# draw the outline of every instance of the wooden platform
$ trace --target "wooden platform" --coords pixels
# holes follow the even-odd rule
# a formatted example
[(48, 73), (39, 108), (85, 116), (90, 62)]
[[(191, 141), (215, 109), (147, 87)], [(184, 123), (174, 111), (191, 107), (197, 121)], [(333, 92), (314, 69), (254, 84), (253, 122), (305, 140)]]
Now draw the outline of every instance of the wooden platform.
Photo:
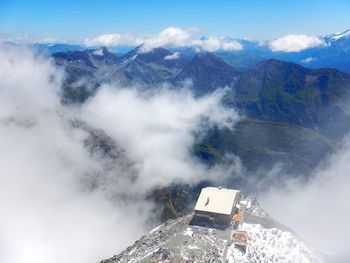
[(234, 230), (232, 233), (231, 239), (233, 243), (236, 247), (242, 249), (245, 253), (246, 251), (246, 250), (248, 239), (248, 233), (246, 231), (242, 231)]

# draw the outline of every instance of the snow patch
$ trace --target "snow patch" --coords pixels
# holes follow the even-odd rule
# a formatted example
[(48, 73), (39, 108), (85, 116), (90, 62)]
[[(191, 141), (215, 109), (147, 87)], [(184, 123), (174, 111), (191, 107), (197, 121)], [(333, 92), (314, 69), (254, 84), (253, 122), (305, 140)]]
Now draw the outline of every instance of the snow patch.
[(160, 225), (156, 227), (150, 231), (150, 233), (154, 233), (155, 232), (161, 228), (161, 225)]
[(337, 33), (330, 35), (330, 39), (333, 40), (338, 40), (345, 37), (350, 36), (350, 29), (347, 30), (341, 33)]
[(279, 263), (277, 262), (292, 263), (296, 262), (303, 263), (320, 263), (324, 261), (314, 252), (310, 250), (308, 244), (301, 240), (291, 233), (274, 228), (267, 229), (258, 224), (250, 224), (244, 223), (242, 227), (249, 235), (246, 254), (232, 244), (229, 248), (227, 256), (228, 262), (232, 263), (237, 262), (243, 263), (256, 262), (260, 262)]
[(174, 60), (179, 58), (181, 54), (179, 53), (181, 52), (175, 52), (171, 54), (164, 57), (164, 60)]
[(300, 61), (300, 62), (304, 64), (308, 64), (317, 60), (315, 57), (308, 57), (304, 59)]
[(99, 56), (103, 56), (104, 55), (103, 50), (102, 48), (100, 49), (95, 50), (91, 53), (94, 55)]
[(184, 233), (185, 236), (188, 236), (193, 237), (194, 236), (193, 232), (191, 228), (187, 228), (185, 232)]
[(131, 61), (133, 61), (137, 58), (138, 54), (134, 55), (134, 56), (123, 61), (122, 64), (126, 64)]

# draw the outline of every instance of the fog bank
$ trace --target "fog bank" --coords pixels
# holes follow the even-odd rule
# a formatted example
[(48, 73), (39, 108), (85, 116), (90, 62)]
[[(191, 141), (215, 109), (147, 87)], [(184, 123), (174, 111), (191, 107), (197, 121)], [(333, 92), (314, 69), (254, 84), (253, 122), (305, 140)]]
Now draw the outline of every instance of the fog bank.
[(274, 217), (294, 230), (317, 249), (325, 253), (332, 255), (340, 255), (345, 254), (349, 255), (350, 245), (350, 207), (349, 203), (350, 197), (350, 179), (349, 175), (350, 167), (350, 137), (348, 137), (341, 148), (327, 160), (322, 163), (314, 172), (312, 176), (307, 183), (296, 180), (290, 180), (285, 188), (276, 189), (275, 187), (271, 188), (267, 193), (261, 193), (260, 201), (265, 209)]
[[(142, 94), (134, 88), (126, 89), (119, 86), (104, 86), (98, 94), (81, 107), (66, 107), (61, 104), (59, 94), (65, 75), (48, 58), (42, 57), (25, 48), (1, 48), (0, 53), (0, 208), (0, 261), (10, 263), (28, 262), (39, 263), (73, 262), (78, 263), (95, 262), (119, 252), (138, 238), (146, 231), (145, 222), (149, 217), (153, 204), (144, 200), (144, 195), (154, 187), (165, 186), (175, 182), (192, 182), (223, 173), (217, 166), (210, 170), (189, 154), (196, 135), (214, 125), (231, 126), (237, 115), (221, 105), (221, 92), (201, 99), (195, 99), (189, 92), (164, 90), (151, 94)], [(104, 150), (91, 139), (91, 129), (111, 140), (118, 154), (111, 157), (105, 156)]]

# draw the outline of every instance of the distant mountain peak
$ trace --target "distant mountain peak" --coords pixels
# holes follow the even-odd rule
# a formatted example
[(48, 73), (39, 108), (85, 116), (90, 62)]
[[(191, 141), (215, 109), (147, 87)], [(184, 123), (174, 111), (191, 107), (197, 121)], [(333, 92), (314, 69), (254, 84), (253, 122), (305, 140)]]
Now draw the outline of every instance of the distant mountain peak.
[(105, 52), (104, 52), (103, 48), (98, 49), (94, 50), (91, 52), (91, 53), (96, 56), (103, 56)]
[(152, 49), (151, 51), (147, 52), (141, 52), (142, 45), (136, 47), (127, 53), (123, 56), (124, 59), (128, 59), (133, 57), (136, 55), (142, 60), (162, 59), (164, 59), (165, 56), (173, 54), (171, 52), (161, 47)]
[(87, 50), (94, 55), (102, 56), (115, 55), (117, 54), (111, 52), (105, 47), (101, 47), (97, 49)]
[(211, 52), (203, 51), (204, 52), (200, 52), (196, 53), (195, 57), (200, 58), (207, 58), (216, 59), (220, 59), (220, 60), (222, 59), (216, 56), (212, 53)]
[(302, 66), (293, 62), (291, 62), (275, 59), (269, 59), (259, 63), (254, 67), (257, 68), (261, 68), (266, 69), (272, 67), (284, 68), (284, 67), (300, 69), (300, 70), (304, 70), (307, 69)]
[(228, 86), (232, 87), (238, 77), (239, 73), (232, 67), (226, 62), (212, 53), (208, 52), (201, 52), (196, 54), (194, 58), (184, 66), (182, 70), (176, 78), (176, 82), (180, 82), (190, 78), (193, 82), (193, 86), (196, 94), (202, 94), (209, 93), (213, 91), (218, 88), (222, 88)]
[(195, 55), (196, 56), (192, 59), (191, 64), (193, 64), (191, 65), (200, 63), (202, 65), (208, 65), (217, 67), (228, 68), (234, 70), (228, 63), (221, 58), (210, 52), (200, 52)]
[(344, 31), (345, 32), (337, 33), (329, 35), (329, 38), (334, 41), (341, 39), (345, 37), (349, 37), (350, 35), (350, 28)]

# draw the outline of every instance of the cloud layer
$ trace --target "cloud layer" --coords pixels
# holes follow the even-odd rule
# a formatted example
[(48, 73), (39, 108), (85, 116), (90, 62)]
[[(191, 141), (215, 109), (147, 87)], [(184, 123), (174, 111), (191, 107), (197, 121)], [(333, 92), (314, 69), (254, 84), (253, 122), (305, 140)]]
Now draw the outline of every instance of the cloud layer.
[(307, 49), (311, 48), (325, 45), (325, 42), (320, 38), (316, 36), (303, 35), (299, 35), (291, 34), (292, 35), (287, 35), (269, 42), (269, 46), (272, 51), (277, 52), (298, 52)]
[(350, 168), (349, 160), (350, 158), (350, 136), (345, 141), (342, 148), (319, 167), (307, 183), (296, 180), (290, 180), (285, 188), (271, 188), (269, 192), (263, 195), (260, 200), (264, 208), (268, 210), (270, 214), (294, 230), (315, 247), (321, 251), (330, 255), (339, 255), (346, 254), (349, 258), (350, 242), (349, 244), (350, 229), (349, 225), (350, 217), (350, 213), (348, 200), (350, 199), (350, 179), (348, 175)]
[[(219, 167), (207, 168), (190, 156), (191, 148), (197, 132), (202, 131), (214, 124), (230, 126), (237, 115), (221, 106), (220, 101), (222, 94), (218, 93), (201, 99), (196, 99), (187, 91), (171, 91), (164, 89), (150, 93), (141, 93), (136, 89), (124, 89), (118, 86), (104, 86), (96, 96), (80, 108), (68, 108), (61, 105), (59, 95), (64, 74), (52, 65), (48, 59), (35, 55), (31, 51), (19, 48), (0, 48), (0, 168), (0, 261), (10, 263), (48, 263), (69, 262), (84, 263), (95, 262), (119, 252), (146, 232), (145, 221), (149, 219), (153, 204), (145, 200), (145, 195), (153, 188), (184, 180), (189, 183), (212, 176), (224, 176), (228, 171)], [(109, 143), (107, 149), (115, 150), (109, 155), (105, 154), (104, 144), (98, 145), (90, 130)]]
[[(240, 39), (229, 37), (205, 36), (199, 35), (199, 30), (195, 28), (184, 29), (177, 27), (169, 27), (152, 36), (139, 35), (130, 33), (112, 33), (104, 34), (94, 37), (84, 39), (81, 43), (87, 47), (96, 47), (100, 46), (111, 47), (123, 46), (132, 47), (141, 46), (138, 52), (148, 52), (155, 48), (161, 47), (170, 48), (182, 48), (189, 47), (194, 48), (199, 51), (207, 51), (211, 52), (220, 51), (238, 51), (244, 49), (244, 44)], [(263, 47), (267, 47), (274, 52), (299, 52), (310, 48), (326, 46), (327, 44), (324, 38), (312, 35), (298, 34), (289, 34), (273, 40), (262, 40), (257, 43), (256, 48)], [(51, 37), (41, 38), (28, 36), (14, 37), (0, 34), (0, 42), (4, 42), (8, 41), (20, 44), (27, 43), (69, 43), (64, 39), (56, 39)]]
[(102, 128), (116, 141), (120, 142), (121, 146), (127, 150), (132, 160), (138, 162), (139, 178), (132, 187), (148, 189), (154, 185), (164, 186), (178, 180), (185, 182), (196, 182), (211, 174), (191, 156), (191, 148), (195, 141), (194, 133), (207, 129), (212, 125), (225, 126), (229, 127), (238, 117), (235, 112), (226, 109), (219, 105), (223, 93), (219, 92), (205, 98), (195, 99), (189, 91), (173, 91), (162, 89), (151, 94), (140, 94), (137, 89), (123, 89), (116, 87), (104, 86), (95, 98), (84, 106), (82, 119), (93, 126)]
[[(148, 52), (153, 49), (159, 47), (193, 47), (202, 50), (212, 52), (220, 50), (229, 51), (235, 51), (244, 49), (244, 46), (237, 40), (230, 38), (217, 37), (213, 36), (205, 37), (198, 37), (197, 34), (198, 30), (194, 29), (189, 29), (185, 30), (180, 28), (170, 27), (163, 30), (154, 36), (146, 37), (134, 36), (130, 34), (107, 34), (92, 38), (85, 39), (84, 44), (87, 46), (118, 46), (122, 45), (129, 46), (137, 46), (142, 44), (140, 51), (143, 52)], [(263, 41), (263, 46), (267, 45), (272, 52), (299, 52), (306, 49), (327, 45), (322, 38), (316, 36), (299, 34), (291, 34), (269, 41)]]
[(144, 42), (144, 38), (140, 38), (134, 37), (128, 34), (120, 34), (114, 33), (116, 34), (104, 34), (92, 39), (85, 39), (84, 44), (87, 46), (136, 46), (140, 45)]
[(154, 48), (163, 47), (194, 47), (202, 49), (200, 50), (210, 51), (225, 50), (229, 51), (236, 50), (241, 50), (243, 47), (238, 41), (225, 38), (213, 37), (203, 38), (199, 38), (196, 36), (197, 30), (193, 29), (184, 30), (184, 29), (174, 27), (170, 27), (163, 30), (156, 35), (151, 37), (138, 37), (127, 34), (122, 35), (120, 34), (107, 34), (99, 36), (95, 38), (87, 39), (83, 42), (87, 46), (118, 46), (122, 45), (131, 46), (136, 46), (143, 44), (140, 50), (142, 52), (148, 52)]
[[(91, 156), (84, 146), (83, 142), (89, 134), (81, 130), (72, 128), (68, 120), (67, 112), (62, 108), (58, 95), (63, 75), (59, 70), (52, 66), (48, 59), (35, 56), (30, 51), (19, 49), (0, 49), (0, 101), (1, 105), (0, 114), (0, 164), (1, 168), (0, 185), (0, 261), (12, 263), (23, 262), (95, 262), (119, 248), (120, 243), (129, 242), (143, 232), (142, 221), (144, 217), (141, 211), (137, 217), (138, 203), (134, 203), (134, 209), (130, 209), (119, 200), (108, 202), (109, 196), (118, 189), (108, 189), (109, 193), (100, 187), (92, 193), (84, 183), (91, 174), (104, 175), (107, 170), (97, 158)], [(128, 216), (135, 217), (135, 226), (129, 229)], [(120, 241), (119, 235), (125, 237)], [(83, 252), (80, 247), (85, 247)]]

